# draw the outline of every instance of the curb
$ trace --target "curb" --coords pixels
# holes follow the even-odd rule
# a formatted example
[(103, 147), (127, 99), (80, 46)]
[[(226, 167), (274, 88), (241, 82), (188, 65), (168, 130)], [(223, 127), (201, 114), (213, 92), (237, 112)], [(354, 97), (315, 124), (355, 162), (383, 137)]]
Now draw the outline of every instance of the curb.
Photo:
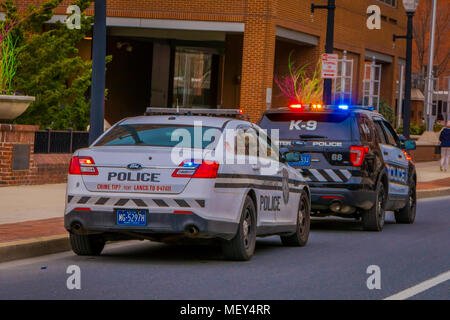
[(0, 243), (0, 263), (15, 260), (29, 258), (62, 252), (70, 250), (70, 243), (68, 233), (63, 235), (58, 235), (15, 241)]
[(439, 188), (441, 189), (422, 190), (418, 190), (417, 193), (417, 199), (422, 199), (435, 197), (446, 196), (450, 196), (450, 188)]

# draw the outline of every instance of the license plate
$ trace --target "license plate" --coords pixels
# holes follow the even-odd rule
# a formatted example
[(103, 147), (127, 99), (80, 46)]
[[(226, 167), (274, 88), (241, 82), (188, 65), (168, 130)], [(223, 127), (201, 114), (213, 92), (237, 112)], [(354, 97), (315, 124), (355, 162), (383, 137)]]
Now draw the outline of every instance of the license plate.
[(128, 226), (146, 226), (147, 222), (146, 221), (147, 211), (145, 210), (131, 209), (119, 209), (117, 210), (116, 211), (117, 221), (117, 225)]
[(297, 162), (289, 162), (289, 165), (294, 166), (310, 166), (311, 160), (311, 156), (308, 154), (302, 154), (301, 156), (301, 160)]

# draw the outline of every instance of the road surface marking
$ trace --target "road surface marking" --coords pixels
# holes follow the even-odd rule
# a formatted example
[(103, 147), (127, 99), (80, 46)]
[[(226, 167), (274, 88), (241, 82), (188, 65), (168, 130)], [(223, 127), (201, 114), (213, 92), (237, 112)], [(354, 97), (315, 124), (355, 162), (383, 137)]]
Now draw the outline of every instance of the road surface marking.
[(435, 277), (420, 283), (412, 287), (395, 294), (384, 299), (385, 300), (404, 300), (427, 290), (437, 285), (446, 281), (450, 280), (450, 271), (441, 274)]

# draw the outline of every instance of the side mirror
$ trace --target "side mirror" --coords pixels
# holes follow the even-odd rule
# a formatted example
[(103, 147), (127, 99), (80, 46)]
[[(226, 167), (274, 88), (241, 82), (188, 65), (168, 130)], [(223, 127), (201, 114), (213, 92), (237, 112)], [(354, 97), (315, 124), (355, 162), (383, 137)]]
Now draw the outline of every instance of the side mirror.
[(280, 155), (280, 161), (281, 163), (285, 163), (287, 162), (286, 155), (289, 151), (289, 149), (284, 147), (283, 147), (279, 149)]
[(300, 162), (301, 160), (301, 156), (300, 152), (289, 152), (284, 155), (284, 156), (287, 162)]
[(408, 140), (404, 142), (404, 146), (405, 150), (415, 150), (416, 148), (416, 142), (413, 140)]

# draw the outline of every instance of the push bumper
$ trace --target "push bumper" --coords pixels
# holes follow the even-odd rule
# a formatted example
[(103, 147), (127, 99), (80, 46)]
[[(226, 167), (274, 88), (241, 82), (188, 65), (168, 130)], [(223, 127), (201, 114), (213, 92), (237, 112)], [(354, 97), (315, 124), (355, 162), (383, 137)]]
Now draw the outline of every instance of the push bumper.
[(64, 220), (65, 229), (70, 232), (74, 232), (75, 228), (86, 233), (117, 233), (157, 235), (178, 235), (186, 234), (190, 228), (195, 227), (196, 231), (196, 237), (203, 238), (220, 238), (228, 240), (232, 239), (237, 232), (238, 224), (230, 222), (205, 219), (195, 214), (181, 214), (159, 213), (152, 212), (147, 214), (147, 222), (145, 226), (125, 226), (117, 225), (116, 218), (116, 213), (113, 211), (80, 211), (74, 210), (65, 215)]
[(374, 204), (376, 199), (376, 195), (375, 191), (369, 190), (357, 189), (359, 190), (352, 190), (341, 188), (336, 188), (316, 187), (310, 186), (311, 193), (311, 197), (312, 209), (319, 210), (325, 210), (329, 209), (332, 204), (338, 202), (343, 206), (347, 206), (355, 208), (367, 210), (371, 208)]

